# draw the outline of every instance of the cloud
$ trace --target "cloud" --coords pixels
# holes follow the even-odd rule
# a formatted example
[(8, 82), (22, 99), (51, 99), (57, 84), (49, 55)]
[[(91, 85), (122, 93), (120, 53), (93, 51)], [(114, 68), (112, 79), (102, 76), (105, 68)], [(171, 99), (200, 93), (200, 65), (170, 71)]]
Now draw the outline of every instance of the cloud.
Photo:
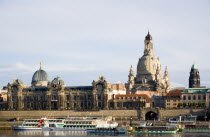
[(20, 62), (15, 63), (13, 66), (13, 64), (5, 65), (0, 65), (0, 72), (6, 72), (17, 71), (21, 70), (22, 71), (32, 71), (32, 67), (30, 67)]
[[(210, 57), (208, 49), (210, 44), (209, 38), (210, 28), (209, 30), (210, 19), (208, 18), (210, 10), (208, 6), (210, 2), (204, 1), (184, 1), (179, 0), (175, 2), (164, 0), (160, 2), (150, 1), (135, 1), (137, 0), (125, 1), (118, 0), (112, 1), (100, 1), (96, 0), (84, 1), (64, 1), (30, 1), (20, 0), (18, 1), (1, 1), (0, 8), (0, 52), (1, 64), (0, 69), (1, 75), (0, 79), (1, 83), (8, 80), (16, 75), (25, 81), (29, 81), (28, 74), (32, 75), (39, 67), (37, 62), (44, 61), (43, 67), (46, 71), (60, 73), (67, 75), (72, 72), (83, 72), (73, 76), (78, 78), (76, 83), (89, 83), (84, 79), (84, 75), (94, 78), (96, 74), (90, 72), (105, 73), (112, 81), (126, 81), (130, 65), (133, 65), (135, 69), (139, 58), (143, 55), (144, 39), (149, 27), (149, 29), (154, 41), (155, 54), (159, 57), (163, 67), (168, 65), (170, 79), (176, 83), (181, 83), (186, 86), (190, 67), (195, 60), (199, 67), (210, 71), (210, 66), (207, 62)], [(208, 81), (207, 77), (204, 81)]]
[[(50, 71), (55, 71), (53, 72), (60, 71), (68, 71), (75, 72), (88, 71), (92, 71), (96, 70), (96, 68), (92, 66), (93, 67), (89, 66), (80, 66), (64, 65), (46, 65), (45, 68), (45, 70)], [(20, 62), (18, 62), (14, 65), (1, 65), (0, 68), (0, 72), (8, 72), (12, 71), (29, 72), (34, 72), (39, 69), (35, 66), (31, 66)]]

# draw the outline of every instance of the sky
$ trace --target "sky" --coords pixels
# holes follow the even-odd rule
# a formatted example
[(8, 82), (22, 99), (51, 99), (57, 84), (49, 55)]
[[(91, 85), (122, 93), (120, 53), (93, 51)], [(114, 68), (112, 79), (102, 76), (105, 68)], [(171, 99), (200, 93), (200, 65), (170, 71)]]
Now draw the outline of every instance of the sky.
[(64, 80), (65, 84), (69, 86), (82, 85), (91, 85), (93, 80), (97, 80), (99, 75), (103, 75), (107, 81), (114, 83), (120, 82), (125, 83), (128, 79), (128, 74), (130, 66), (132, 65), (135, 73), (139, 58), (143, 55), (144, 45), (144, 39), (149, 29), (153, 38), (155, 55), (159, 57), (163, 68), (167, 65), (171, 83), (173, 87), (188, 87), (188, 82), (190, 69), (193, 63), (196, 63), (200, 72), (201, 81), (201, 85), (210, 87), (210, 14), (210, 0), (204, 0), (200, 1), (196, 0), (173, 0), (175, 1), (162, 0), (73, 0), (0, 0), (0, 83), (0, 87), (6, 86), (9, 81), (11, 84), (14, 78), (20, 79), (26, 84), (30, 85), (32, 77), (35, 71), (39, 69), (39, 62), (42, 61), (42, 68), (48, 73), (50, 80), (58, 76)]

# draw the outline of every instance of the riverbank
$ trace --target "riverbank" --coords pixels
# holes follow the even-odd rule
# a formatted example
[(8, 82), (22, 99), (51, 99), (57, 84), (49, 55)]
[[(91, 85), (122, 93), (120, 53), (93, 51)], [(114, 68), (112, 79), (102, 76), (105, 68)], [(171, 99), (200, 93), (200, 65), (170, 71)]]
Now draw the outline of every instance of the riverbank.
[(23, 121), (16, 121), (12, 122), (8, 121), (0, 121), (0, 130), (12, 130), (12, 126), (15, 125), (21, 125)]

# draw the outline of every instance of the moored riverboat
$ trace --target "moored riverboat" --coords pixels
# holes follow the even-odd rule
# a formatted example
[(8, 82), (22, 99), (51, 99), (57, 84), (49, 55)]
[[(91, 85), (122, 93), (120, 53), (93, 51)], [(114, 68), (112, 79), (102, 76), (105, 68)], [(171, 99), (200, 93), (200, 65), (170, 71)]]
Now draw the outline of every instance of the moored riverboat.
[(111, 118), (109, 117), (102, 118), (94, 117), (66, 117), (68, 118), (52, 119), (45, 118), (37, 119), (25, 119), (22, 124), (23, 125), (14, 125), (13, 128), (15, 130), (55, 130), (80, 131), (84, 131), (88, 129), (94, 129), (101, 126), (102, 125), (107, 125), (111, 122)]
[(146, 126), (146, 123), (141, 123), (140, 126), (132, 127), (130, 127), (127, 129), (128, 133), (137, 134), (172, 134), (177, 133), (179, 129), (178, 129), (174, 126)]
[(197, 124), (193, 125), (184, 125), (184, 128), (183, 126), (182, 132), (189, 133), (209, 133), (210, 131), (210, 125), (208, 124)]
[(126, 132), (125, 128), (123, 127), (119, 127), (117, 122), (112, 122), (114, 121), (110, 122), (109, 122), (105, 124), (101, 124), (97, 125), (95, 129), (87, 129), (87, 133), (89, 134), (93, 133), (94, 134), (98, 134), (102, 135), (107, 134), (113, 134), (111, 135), (116, 134), (125, 134)]

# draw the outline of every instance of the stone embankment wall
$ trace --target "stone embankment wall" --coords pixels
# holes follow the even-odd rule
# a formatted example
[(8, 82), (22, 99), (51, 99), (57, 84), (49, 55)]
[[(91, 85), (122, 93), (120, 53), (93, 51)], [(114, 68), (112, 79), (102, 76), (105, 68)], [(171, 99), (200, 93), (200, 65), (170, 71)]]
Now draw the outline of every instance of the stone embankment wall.
[(163, 118), (167, 117), (165, 118), (170, 118), (175, 116), (182, 115), (190, 114), (198, 116), (204, 116), (206, 112), (205, 113), (205, 109), (165, 109), (167, 110), (161, 109), (163, 110), (160, 110), (161, 117)]
[(50, 118), (60, 118), (70, 116), (80, 117), (93, 116), (97, 117), (106, 116), (113, 116), (114, 118), (121, 119), (123, 118), (124, 119), (130, 118), (131, 116), (136, 119), (139, 118), (137, 119), (145, 120), (145, 116), (148, 112), (152, 111), (158, 114), (158, 115), (160, 119), (165, 118), (171, 118), (175, 116), (182, 115), (190, 114), (200, 116), (204, 116), (206, 111), (204, 110), (206, 109), (144, 109), (142, 110), (111, 110), (91, 111), (76, 111), (70, 110), (62, 111), (56, 110), (58, 111), (42, 111), (16, 111), (0, 111), (0, 120), (7, 120), (11, 118), (19, 118), (20, 120), (30, 118), (39, 118), (43, 116)]
[(100, 117), (105, 116), (122, 117), (127, 117), (136, 116), (138, 115), (136, 110), (110, 110), (92, 111), (77, 111), (70, 110), (66, 111), (0, 111), (0, 120), (5, 120), (11, 118), (20, 118), (21, 121), (21, 119), (34, 118), (39, 118), (43, 116), (49, 117), (60, 118), (69, 116), (82, 117), (91, 116)]

